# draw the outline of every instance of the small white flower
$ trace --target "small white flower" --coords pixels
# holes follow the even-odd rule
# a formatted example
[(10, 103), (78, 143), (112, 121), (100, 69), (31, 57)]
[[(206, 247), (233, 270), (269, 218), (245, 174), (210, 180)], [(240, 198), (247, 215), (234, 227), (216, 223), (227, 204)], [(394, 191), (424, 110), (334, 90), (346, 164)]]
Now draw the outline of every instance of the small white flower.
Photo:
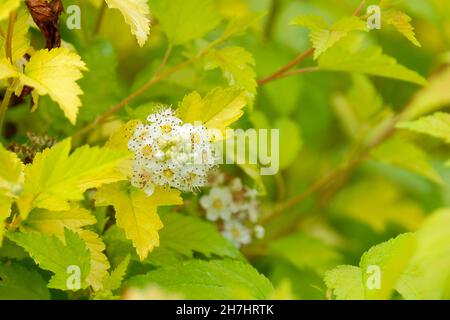
[(220, 218), (226, 221), (231, 218), (232, 210), (230, 206), (232, 202), (232, 196), (228, 189), (224, 188), (215, 187), (211, 189), (210, 194), (203, 196), (200, 200), (200, 204), (206, 211), (206, 215), (207, 219), (211, 221), (215, 221)]
[(258, 239), (262, 239), (265, 235), (265, 230), (263, 226), (259, 225), (258, 225), (254, 227), (254, 233), (256, 238)]
[(156, 186), (171, 187), (184, 191), (193, 191), (206, 185), (208, 175), (217, 162), (215, 158), (214, 147), (209, 140), (207, 129), (203, 126), (196, 126), (189, 124), (183, 124), (182, 120), (176, 117), (171, 109), (150, 115), (147, 119), (149, 123), (138, 125), (133, 136), (129, 141), (128, 147), (134, 154), (132, 185), (144, 189), (147, 194), (151, 194)]
[(243, 184), (241, 179), (240, 178), (236, 178), (232, 180), (230, 184), (230, 190), (233, 192), (241, 192), (243, 188)]
[(233, 221), (225, 223), (223, 232), (222, 232), (224, 236), (225, 237), (231, 241), (238, 247), (251, 243), (252, 237), (251, 238), (251, 233), (249, 229), (240, 223), (236, 221)]
[(255, 199), (249, 203), (247, 208), (248, 216), (251, 222), (256, 223), (259, 219), (260, 217), (259, 202)]

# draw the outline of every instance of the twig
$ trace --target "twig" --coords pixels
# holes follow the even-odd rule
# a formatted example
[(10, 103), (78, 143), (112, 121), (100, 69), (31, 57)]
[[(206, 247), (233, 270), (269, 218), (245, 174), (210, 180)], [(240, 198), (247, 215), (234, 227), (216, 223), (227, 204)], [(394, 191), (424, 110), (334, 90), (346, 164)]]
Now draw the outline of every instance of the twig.
[(97, 35), (99, 32), (100, 31), (104, 16), (106, 11), (107, 5), (105, 1), (102, 1), (102, 4), (98, 13), (94, 28), (94, 35)]
[(355, 16), (359, 15), (359, 14), (362, 10), (366, 4), (367, 0), (363, 0), (355, 11), (354, 10), (353, 16)]
[(168, 45), (161, 63), (156, 70), (154, 76), (155, 77), (160, 74), (160, 73), (164, 68), (167, 65), (168, 61), (173, 49), (173, 46), (170, 42), (169, 45)]
[(306, 73), (310, 73), (315, 72), (320, 70), (320, 67), (316, 66), (312, 67), (308, 67), (302, 68), (295, 70), (286, 72), (282, 74), (278, 75), (270, 80), (271, 81), (295, 75)]
[[(259, 86), (264, 85), (278, 79), (283, 78), (286, 76), (298, 74), (304, 72), (299, 72), (289, 73), (289, 69), (290, 70), (304, 61), (307, 57), (311, 56), (314, 52), (314, 48), (311, 48), (306, 51), (302, 53), (295, 58), (287, 64), (272, 74), (268, 76), (257, 81)], [(366, 0), (364, 0), (359, 4), (358, 8), (354, 11), (353, 16), (357, 16), (362, 10), (366, 4)]]
[(272, 35), (274, 25), (281, 5), (280, 0), (272, 0), (272, 1), (271, 5), (266, 24), (265, 26), (264, 35), (266, 39), (270, 39)]
[(101, 115), (93, 122), (89, 124), (72, 135), (73, 138), (81, 136), (86, 133), (94, 129), (111, 117), (114, 114), (125, 107), (125, 106), (138, 97), (146, 91), (151, 87), (156, 84), (163, 79), (176, 72), (188, 66), (196, 61), (206, 54), (207, 50), (204, 50), (199, 54), (184, 62), (177, 65), (162, 73), (158, 74), (153, 77), (146, 83), (141, 87), (132, 93), (116, 105)]
[(279, 69), (277, 71), (270, 75), (262, 79), (258, 80), (258, 85), (262, 86), (276, 79), (283, 77), (284, 73), (285, 73), (290, 70), (294, 67), (299, 64), (308, 57), (312, 55), (315, 49), (311, 48), (306, 51), (302, 53), (295, 58), (287, 64)]

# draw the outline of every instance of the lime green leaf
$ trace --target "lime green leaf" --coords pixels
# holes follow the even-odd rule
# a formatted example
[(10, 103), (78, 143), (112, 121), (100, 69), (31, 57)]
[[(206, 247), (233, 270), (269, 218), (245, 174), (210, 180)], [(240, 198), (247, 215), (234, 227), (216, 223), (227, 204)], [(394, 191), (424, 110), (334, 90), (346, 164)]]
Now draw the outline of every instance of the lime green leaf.
[(383, 21), (390, 25), (394, 26), (397, 30), (399, 32), (409, 40), (410, 42), (419, 47), (421, 46), (415, 35), (414, 28), (411, 24), (411, 18), (405, 13), (399, 10), (391, 9), (383, 13)]
[(53, 147), (37, 154), (32, 164), (26, 166), (25, 173), (24, 192), (17, 201), (21, 213), (25, 219), (30, 210), (36, 207), (56, 211), (69, 210), (68, 201), (82, 199), (84, 191), (91, 188), (95, 188), (107, 183), (123, 180), (124, 176), (117, 169), (118, 165), (124, 160), (128, 158), (128, 154), (106, 148), (92, 147), (86, 146), (76, 149), (70, 156), (71, 140), (66, 139)]
[(208, 32), (215, 28), (220, 21), (220, 18), (214, 9), (214, 3), (210, 0), (191, 0), (187, 1), (181, 0), (153, 0), (152, 7), (159, 21), (171, 44), (176, 45), (183, 44), (191, 40), (202, 37)]
[(446, 113), (439, 113), (439, 112), (430, 116), (424, 117), (417, 120), (416, 121), (399, 123), (397, 127), (399, 128), (408, 129), (412, 131), (432, 136), (436, 138), (443, 139), (446, 143), (450, 143), (450, 114)]
[[(389, 299), (393, 292), (399, 278), (406, 268), (416, 249), (416, 240), (414, 234), (404, 234), (388, 241), (373, 247), (361, 257), (360, 266), (362, 273), (362, 279), (364, 286), (366, 299)], [(375, 272), (379, 272), (380, 278), (379, 288), (369, 286), (370, 281), (370, 277), (378, 275), (372, 273), (371, 266), (377, 268)]]
[(240, 35), (257, 22), (264, 16), (264, 14), (258, 13), (248, 13), (241, 16), (237, 16), (230, 20), (227, 25), (224, 32), (216, 41), (216, 43), (221, 43), (234, 36)]
[[(112, 106), (117, 104), (121, 97), (121, 89), (118, 82), (117, 69), (117, 59), (115, 50), (111, 44), (104, 40), (98, 40), (90, 44), (81, 55), (87, 66), (90, 71), (78, 82), (84, 93), (81, 97), (82, 105), (86, 107), (80, 108), (78, 119), (84, 121), (94, 121), (96, 117), (105, 112)], [(107, 81), (98, 81), (98, 79), (104, 79)]]
[(450, 105), (450, 90), (448, 90), (448, 85), (450, 82), (450, 67), (448, 67), (431, 78), (427, 87), (425, 87), (416, 94), (411, 102), (408, 106), (403, 116), (403, 120), (412, 120)]
[(0, 59), (0, 80), (8, 79), (9, 78), (14, 78), (19, 77), (20, 74), (16, 68), (12, 66), (9, 60), (5, 58), (1, 58), (3, 59)]
[(316, 16), (299, 16), (292, 21), (291, 24), (306, 27), (311, 30), (310, 38), (315, 50), (314, 55), (314, 59), (316, 59), (322, 54), (353, 31), (368, 31), (366, 23), (358, 17), (346, 17), (340, 20), (330, 27), (327, 22), (320, 17)]
[(0, 170), (0, 248), (2, 244), (4, 228), (4, 220), (9, 217), (11, 213), (11, 206), (13, 202), (13, 199), (17, 197), (21, 190), (24, 177), (23, 172), (24, 167), (22, 163), (15, 153), (7, 151), (0, 143), (0, 168), (7, 168), (7, 170)]
[(179, 191), (166, 189), (157, 188), (152, 196), (147, 196), (144, 192), (125, 183), (118, 183), (107, 185), (100, 189), (96, 196), (96, 202), (98, 206), (113, 205), (115, 209), (117, 225), (125, 230), (126, 237), (132, 241), (141, 260), (145, 259), (152, 250), (160, 244), (158, 232), (163, 226), (157, 212), (158, 206), (171, 205), (177, 205), (182, 204), (182, 200)]
[(130, 256), (128, 254), (123, 260), (111, 273), (104, 281), (103, 286), (104, 290), (111, 291), (117, 290), (121, 287), (122, 283), (127, 271), (130, 260)]
[(450, 278), (450, 209), (442, 209), (437, 211), (429, 217), (421, 228), (416, 234), (417, 240), (417, 249), (408, 267), (400, 279), (397, 285), (397, 290), (405, 299), (420, 300), (448, 299), (448, 281)]
[[(12, 41), (12, 61), (15, 62), (19, 60), (23, 57), (30, 47), (30, 42), (27, 35), (29, 28), (29, 22), (28, 24), (29, 17), (29, 13), (25, 10), (19, 10), (16, 22), (14, 26)], [(5, 39), (0, 34), (0, 58), (6, 58), (6, 52)]]
[(384, 117), (389, 116), (392, 112), (388, 109), (383, 110), (384, 105), (382, 97), (378, 93), (375, 87), (366, 75), (359, 74), (352, 74), (353, 85), (346, 94), (338, 94), (333, 97), (333, 106), (341, 122), (344, 129), (352, 139), (359, 141), (369, 133), (373, 128), (377, 126)]
[(339, 266), (325, 274), (325, 280), (327, 287), (334, 290), (334, 294), (338, 300), (365, 299), (371, 300), (378, 299), (389, 299), (391, 296), (400, 277), (405, 270), (415, 251), (416, 245), (416, 239), (414, 234), (402, 234), (396, 238), (380, 244), (373, 247), (362, 256), (360, 262), (360, 267), (348, 266), (347, 265)]
[(4, 264), (0, 266), (0, 300), (50, 300), (50, 293), (46, 286), (46, 282), (42, 278), (36, 271), (30, 270), (19, 264), (15, 263), (9, 265)]
[[(219, 233), (215, 225), (204, 221), (198, 218), (172, 213), (168, 213), (161, 216), (164, 227), (159, 231), (160, 242), (160, 246), (154, 249), (143, 262), (147, 264), (158, 266), (162, 266), (176, 263), (188, 259), (192, 259), (195, 253), (200, 253), (206, 257), (225, 257), (242, 260), (243, 258), (239, 250)], [(117, 261), (121, 255), (122, 257), (132, 249), (132, 242), (127, 240), (123, 230), (119, 228), (112, 227), (105, 233), (105, 241), (108, 245), (108, 255)], [(132, 259), (138, 259), (137, 256), (132, 256)]]
[(11, 212), (11, 207), (13, 202), (12, 198), (1, 195), (0, 196), (0, 247), (2, 246), (3, 236), (4, 231), (5, 227), (5, 220), (10, 216)]
[(186, 123), (195, 123), (197, 120), (203, 122), (207, 128), (216, 129), (225, 129), (240, 118), (244, 114), (242, 110), (246, 105), (247, 101), (245, 92), (239, 89), (233, 88), (217, 88), (209, 92), (203, 99), (196, 91), (186, 96), (181, 103), (177, 112), (179, 117)]
[(241, 254), (232, 243), (227, 240), (219, 233), (214, 225), (197, 218), (171, 213), (165, 214), (162, 218), (165, 227), (160, 231), (161, 244), (160, 248), (173, 250), (186, 256), (192, 258), (195, 251), (209, 257), (216, 256), (242, 259)]
[[(24, 73), (20, 75), (21, 84), (32, 87), (38, 95), (49, 95), (54, 101), (58, 103), (67, 118), (75, 125), (78, 110), (81, 105), (79, 95), (83, 94), (76, 81), (82, 78), (82, 71), (87, 70), (84, 63), (76, 53), (72, 52), (65, 48), (56, 48), (49, 51), (45, 49), (37, 52), (32, 56), (25, 68)], [(35, 105), (37, 103), (35, 98)]]
[(118, 130), (111, 135), (108, 141), (105, 146), (112, 149), (127, 152), (129, 152), (128, 145), (129, 140), (130, 140), (134, 133), (137, 125), (140, 124), (140, 120), (132, 120), (121, 126)]
[(182, 293), (186, 299), (222, 299), (267, 299), (273, 291), (272, 285), (264, 276), (260, 274), (250, 265), (243, 262), (228, 260), (205, 261), (197, 260), (192, 260), (177, 265), (160, 268), (145, 275), (133, 277), (126, 285), (140, 288), (151, 284), (155, 284), (172, 292)]
[(15, 197), (20, 191), (24, 178), (23, 169), (24, 171), (24, 166), (21, 161), (15, 153), (8, 151), (0, 144), (0, 168), (7, 168), (7, 170), (0, 170), (0, 195), (11, 197)]
[(357, 267), (353, 266), (345, 265), (341, 265), (327, 272), (325, 275), (324, 281), (329, 289), (333, 290), (333, 293), (337, 300), (363, 300), (365, 297), (364, 293), (364, 289), (362, 281), (362, 276), (361, 269)]
[(84, 241), (75, 233), (66, 229), (64, 233), (65, 242), (54, 236), (52, 236), (37, 232), (21, 233), (12, 233), (8, 232), (6, 236), (17, 244), (25, 249), (39, 266), (40, 268), (50, 271), (54, 273), (47, 287), (57, 289), (66, 290), (77, 289), (68, 287), (68, 282), (70, 275), (69, 271), (71, 266), (79, 267), (80, 275), (80, 284), (82, 289), (87, 286), (86, 278), (90, 269), (90, 253)]
[[(346, 293), (355, 292), (356, 285), (366, 293), (362, 298), (375, 299), (387, 299), (395, 288), (405, 299), (423, 300), (448, 299), (448, 288), (450, 276), (450, 235), (449, 231), (450, 219), (450, 209), (441, 209), (432, 214), (418, 231), (412, 234), (403, 234), (394, 239), (376, 246), (369, 250), (362, 258), (360, 264), (361, 268), (352, 267), (356, 278), (360, 278), (361, 287), (356, 281), (342, 280), (346, 277), (337, 270), (341, 269), (348, 270), (348, 266), (341, 266), (327, 273), (325, 280), (328, 286), (345, 295), (341, 298), (356, 298)], [(369, 265), (379, 266), (381, 285), (380, 289), (368, 293), (368, 288), (362, 288), (373, 273), (363, 275)], [(329, 274), (333, 275), (331, 280)], [(359, 276), (355, 275), (359, 272)]]
[(92, 214), (86, 209), (76, 207), (67, 211), (57, 212), (52, 212), (44, 210), (33, 210), (24, 223), (27, 228), (50, 235), (55, 235), (63, 239), (64, 235), (64, 230), (67, 229), (77, 233), (85, 242), (91, 254), (90, 271), (86, 280), (96, 291), (102, 289), (102, 282), (108, 275), (107, 271), (110, 266), (107, 258), (104, 254), (105, 246), (100, 237), (92, 231), (81, 228), (95, 224), (96, 220)]
[(341, 260), (341, 255), (331, 247), (319, 239), (299, 233), (294, 235), (286, 237), (271, 243), (269, 248), (271, 253), (283, 257), (300, 269), (305, 269), (305, 268), (313, 270), (320, 274), (329, 269), (337, 265)]
[(389, 139), (389, 140), (372, 151), (372, 156), (376, 159), (383, 162), (403, 168), (425, 177), (437, 183), (443, 183), (442, 179), (429, 162), (426, 153), (415, 145), (401, 138), (396, 137)]
[(256, 81), (256, 74), (252, 67), (255, 63), (253, 56), (243, 48), (239, 47), (227, 47), (219, 50), (213, 50), (205, 57), (206, 61), (205, 68), (208, 70), (212, 70), (218, 68), (222, 70), (224, 75), (227, 79), (230, 86), (235, 86), (246, 90), (251, 99), (255, 97), (257, 84)]
[(146, 0), (105, 0), (109, 8), (114, 8), (119, 10), (123, 16), (126, 22), (131, 28), (132, 34), (136, 36), (139, 45), (142, 47), (146, 42), (150, 33), (150, 10), (148, 4)]
[[(418, 228), (423, 220), (424, 213), (420, 205), (404, 197), (397, 187), (385, 180), (370, 178), (346, 188), (338, 194), (333, 204), (333, 206), (337, 213), (365, 223), (372, 227), (376, 231), (383, 232), (389, 222), (397, 224), (409, 230), (414, 230)], [(370, 197), (366, 196), (370, 193)]]
[(21, 2), (21, 0), (7, 0), (0, 4), (0, 21), (1, 21), (8, 18), (10, 13), (18, 8)]
[(325, 52), (319, 59), (319, 65), (321, 69), (333, 71), (356, 72), (362, 73), (411, 82), (420, 85), (428, 84), (426, 80), (416, 72), (409, 69), (397, 63), (395, 59), (382, 53), (382, 49), (379, 46), (363, 47), (360, 39), (348, 36), (348, 37)]

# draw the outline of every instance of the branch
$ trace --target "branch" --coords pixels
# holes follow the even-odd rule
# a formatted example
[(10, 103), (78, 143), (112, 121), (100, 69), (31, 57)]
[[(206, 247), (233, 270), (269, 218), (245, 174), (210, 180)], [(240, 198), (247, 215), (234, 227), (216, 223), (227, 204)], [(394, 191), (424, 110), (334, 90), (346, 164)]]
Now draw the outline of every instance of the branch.
[(150, 88), (165, 78), (190, 65), (199, 59), (206, 54), (208, 50), (205, 49), (197, 55), (188, 60), (177, 65), (164, 72), (159, 74), (155, 74), (150, 80), (141, 87), (132, 93), (127, 97), (107, 111), (101, 115), (94, 121), (78, 131), (72, 135), (73, 138), (81, 136), (86, 133), (96, 128), (101, 124), (108, 120), (110, 117), (123, 108)]
[(315, 49), (311, 48), (306, 51), (302, 53), (295, 58), (290, 62), (272, 74), (268, 76), (265, 78), (258, 80), (258, 85), (262, 86), (276, 79), (282, 78), (284, 74), (299, 64), (308, 57), (312, 55)]
[(105, 1), (103, 1), (98, 13), (94, 28), (94, 35), (97, 35), (99, 32), (100, 31), (104, 16), (106, 11), (107, 5)]
[[(287, 64), (276, 71), (272, 74), (268, 76), (257, 81), (258, 85), (261, 86), (266, 84), (270, 82), (284, 77), (301, 73), (305, 72), (295, 72), (291, 73), (288, 71), (298, 65), (314, 53), (314, 48), (311, 48), (306, 51), (300, 54)], [(366, 0), (364, 0), (359, 4), (358, 8), (354, 11), (353, 16), (357, 16), (362, 10), (366, 4)]]

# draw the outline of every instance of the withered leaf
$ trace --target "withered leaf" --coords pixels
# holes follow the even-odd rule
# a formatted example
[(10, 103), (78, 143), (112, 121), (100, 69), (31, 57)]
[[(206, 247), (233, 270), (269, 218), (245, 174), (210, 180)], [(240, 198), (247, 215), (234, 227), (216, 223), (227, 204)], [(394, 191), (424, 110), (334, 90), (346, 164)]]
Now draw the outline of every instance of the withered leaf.
[(47, 2), (47, 0), (26, 0), (26, 4), (33, 19), (41, 31), (44, 35), (46, 39), (46, 48), (49, 49), (60, 47), (61, 43), (60, 28), (59, 19), (60, 21), (60, 15), (64, 10), (61, 0), (52, 0), (51, 2)]

